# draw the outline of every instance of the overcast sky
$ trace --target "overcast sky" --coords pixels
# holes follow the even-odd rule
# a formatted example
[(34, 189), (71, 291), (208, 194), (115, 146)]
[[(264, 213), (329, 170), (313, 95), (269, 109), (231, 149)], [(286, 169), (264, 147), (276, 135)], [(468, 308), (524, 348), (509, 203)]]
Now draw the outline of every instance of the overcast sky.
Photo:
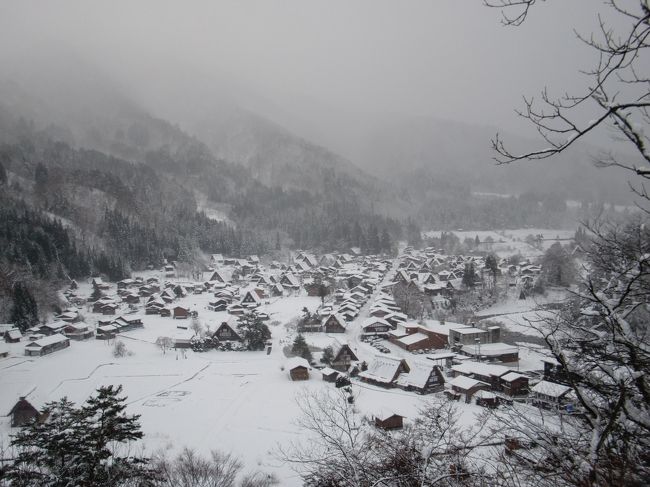
[(545, 85), (555, 89), (557, 94), (584, 86), (585, 80), (577, 71), (590, 66), (589, 53), (576, 39), (572, 29), (590, 33), (596, 24), (596, 10), (603, 10), (601, 0), (552, 0), (540, 4), (525, 24), (518, 28), (502, 27), (498, 10), (483, 7), (481, 0), (310, 0), (102, 1), (0, 1), (0, 50), (13, 56), (54, 46), (61, 52), (70, 49), (102, 68), (152, 107), (167, 100), (183, 104), (183, 97), (172, 94), (181, 86), (190, 91), (195, 80), (218, 87), (219, 92), (250, 104), (290, 125), (307, 120), (313, 130), (331, 131), (332, 138), (347, 130), (345, 120), (357, 123), (398, 114), (431, 116), (469, 121), (524, 132), (512, 109), (521, 106), (521, 96), (537, 94)]

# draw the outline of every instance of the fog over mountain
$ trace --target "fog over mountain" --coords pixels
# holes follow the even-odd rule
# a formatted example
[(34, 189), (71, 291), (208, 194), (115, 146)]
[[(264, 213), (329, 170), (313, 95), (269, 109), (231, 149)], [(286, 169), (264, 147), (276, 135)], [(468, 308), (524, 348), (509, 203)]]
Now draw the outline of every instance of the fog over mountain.
[[(524, 95), (534, 95), (547, 85), (558, 94), (586, 84), (577, 69), (589, 65), (590, 53), (576, 41), (573, 29), (587, 31), (595, 24), (595, 6), (588, 0), (548, 5), (520, 29), (506, 29), (499, 24), (499, 12), (482, 6), (480, 2), (459, 2), (449, 0), (437, 2), (411, 1), (407, 6), (381, 1), (307, 3), (298, 1), (278, 2), (138, 2), (26, 2), (4, 5), (1, 20), (3, 77), (25, 74), (47, 86), (47, 65), (33, 59), (47, 59), (51, 65), (64, 64), (70, 54), (103, 73), (135, 102), (152, 113), (192, 130), (203, 130), (205, 122), (240, 108), (261, 116), (366, 168), (372, 168), (366, 140), (377, 133), (377, 125), (413, 123), (414, 117), (434, 118), (492, 127), (531, 136), (530, 129), (512, 114)], [(59, 98), (60, 106), (84, 105), (84, 96), (91, 96), (95, 81), (85, 78), (82, 90), (77, 89), (85, 74), (72, 69), (71, 77), (80, 77), (70, 99)], [(490, 163), (489, 138), (476, 146), (475, 153), (485, 151), (486, 164)], [(445, 153), (457, 149), (449, 140)], [(551, 20), (554, 26), (552, 35), (546, 30)], [(584, 66), (575, 61), (584, 58)]]

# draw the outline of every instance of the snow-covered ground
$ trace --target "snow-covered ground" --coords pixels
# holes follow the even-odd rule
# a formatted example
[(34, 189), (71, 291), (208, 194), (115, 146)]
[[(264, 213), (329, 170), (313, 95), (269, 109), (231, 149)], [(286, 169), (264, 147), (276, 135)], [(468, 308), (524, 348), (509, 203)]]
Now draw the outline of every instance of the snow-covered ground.
[(560, 303), (568, 297), (568, 291), (558, 288), (550, 288), (545, 295), (535, 296), (530, 296), (525, 299), (519, 299), (516, 292), (509, 292), (507, 299), (476, 313), (477, 317), (502, 323), (506, 329), (512, 332), (538, 337), (542, 336), (541, 330), (545, 329), (545, 320), (553, 317), (553, 312), (544, 308), (554, 303)]
[[(271, 352), (201, 352), (167, 350), (165, 354), (155, 344), (156, 338), (182, 332), (177, 326), (189, 326), (189, 320), (175, 320), (154, 315), (141, 315), (145, 328), (127, 332), (119, 337), (133, 355), (117, 359), (112, 355), (113, 343), (93, 339), (81, 342), (72, 342), (69, 348), (41, 357), (24, 357), (24, 343), (10, 344), (10, 357), (0, 360), (0, 408), (6, 416), (18, 397), (32, 391), (30, 395), (45, 402), (65, 397), (80, 404), (101, 385), (122, 384), (128, 400), (128, 413), (141, 415), (140, 421), (145, 435), (143, 445), (149, 454), (162, 449), (171, 453), (187, 446), (206, 453), (213, 449), (232, 452), (243, 460), (249, 470), (263, 470), (277, 475), (283, 485), (300, 485), (300, 480), (288, 466), (281, 463), (272, 453), (277, 446), (299, 438), (302, 433), (294, 423), (300, 413), (295, 397), (304, 390), (317, 391), (334, 388), (333, 384), (322, 381), (320, 372), (313, 370), (308, 382), (292, 382), (282, 367), (286, 359), (281, 348), (293, 340), (286, 324), (301, 314), (303, 306), (314, 312), (320, 303), (320, 298), (299, 296), (270, 300), (260, 309), (270, 315), (273, 346)], [(392, 409), (408, 418), (414, 418), (425, 403), (425, 397), (397, 390), (387, 390), (355, 382), (358, 411), (369, 416), (381, 410)], [(217, 313), (204, 309), (212, 295), (206, 294), (183, 297), (176, 304), (198, 310), (202, 324), (212, 329), (232, 316), (224, 312)], [(346, 337), (312, 333), (308, 339), (322, 348)], [(5, 443), (11, 431), (8, 416), (0, 417), (1, 441)], [(86, 322), (92, 323), (101, 316), (85, 310)], [(376, 349), (366, 351), (359, 354), (366, 360)], [(82, 283), (80, 294), (89, 290), (89, 285)]]
[[(128, 413), (141, 415), (140, 421), (145, 435), (143, 446), (149, 455), (161, 450), (172, 454), (187, 446), (204, 453), (214, 449), (232, 453), (243, 460), (247, 470), (262, 470), (276, 475), (283, 486), (301, 485), (300, 478), (273, 454), (279, 445), (285, 445), (305, 435), (295, 424), (300, 412), (296, 398), (305, 391), (334, 390), (333, 384), (324, 382), (319, 371), (312, 369), (309, 382), (292, 382), (283, 367), (286, 360), (282, 349), (292, 342), (296, 332), (287, 324), (295, 321), (305, 307), (313, 313), (320, 305), (320, 298), (299, 295), (264, 300), (260, 310), (269, 314), (273, 345), (270, 353), (209, 351), (204, 353), (169, 350), (165, 353), (154, 344), (159, 336), (173, 337), (191, 322), (135, 312), (143, 320), (144, 328), (127, 332), (119, 337), (132, 355), (117, 359), (112, 355), (113, 343), (93, 339), (82, 342), (72, 342), (70, 347), (43, 357), (24, 357), (24, 343), (10, 344), (10, 357), (0, 360), (0, 411), (6, 416), (18, 397), (32, 390), (31, 396), (47, 402), (65, 396), (80, 404), (101, 385), (122, 384), (128, 400)], [(359, 412), (370, 417), (380, 411), (392, 410), (412, 420), (431, 398), (395, 389), (383, 389), (355, 381), (353, 387)], [(306, 333), (305, 337), (308, 343), (321, 349), (332, 344), (347, 342), (361, 360), (369, 361), (382, 354), (359, 338), (361, 325), (375, 296), (371, 296), (357, 318), (349, 324), (345, 334)], [(513, 300), (482, 311), (484, 315), (499, 314), (498, 320), (514, 331), (531, 334), (524, 329), (525, 320), (541, 302)], [(203, 327), (215, 330), (219, 324), (233, 318), (225, 312), (207, 311), (207, 302), (213, 299), (211, 292), (183, 297), (173, 303), (197, 311)], [(535, 345), (521, 342), (519, 370), (540, 370), (542, 354)], [(462, 404), (462, 421), (469, 425), (483, 409), (476, 406)], [(393, 356), (417, 360), (422, 358), (385, 341)], [(11, 431), (8, 417), (3, 415), (0, 419), (0, 442), (5, 444)], [(82, 311), (88, 324), (104, 318), (87, 308)], [(86, 296), (91, 292), (89, 283), (80, 283), (79, 295)], [(385, 283), (393, 278), (394, 269), (384, 277)], [(117, 315), (126, 313), (129, 307), (122, 305)], [(151, 271), (144, 275), (162, 277), (159, 272)], [(549, 295), (547, 301), (557, 300), (558, 296)]]
[[(506, 257), (511, 255), (520, 254), (526, 258), (534, 258), (540, 256), (549, 247), (557, 241), (564, 244), (568, 243), (568, 239), (574, 238), (575, 230), (552, 229), (528, 228), (492, 231), (479, 230), (477, 231), (469, 230), (464, 230), (452, 231), (462, 242), (467, 238), (474, 239), (477, 235), (482, 243), (480, 248), (494, 253), (500, 257)], [(534, 247), (526, 243), (525, 238), (529, 235), (542, 235), (541, 250)], [(432, 230), (424, 233), (424, 238), (433, 236), (439, 237), (441, 232), (437, 230)], [(489, 237), (494, 242), (488, 245), (484, 241)]]

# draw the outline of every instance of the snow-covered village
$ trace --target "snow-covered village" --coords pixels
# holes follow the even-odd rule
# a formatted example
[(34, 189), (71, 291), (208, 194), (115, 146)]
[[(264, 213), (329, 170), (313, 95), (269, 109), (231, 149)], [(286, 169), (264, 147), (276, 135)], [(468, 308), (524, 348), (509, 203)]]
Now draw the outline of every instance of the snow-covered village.
[(648, 485), (650, 477), (650, 180), (649, 6), (647, 0), (544, 2), (529, 0), (436, 1), (348, 0), (127, 1), (71, 0), (0, 2), (0, 487), (632, 487)]

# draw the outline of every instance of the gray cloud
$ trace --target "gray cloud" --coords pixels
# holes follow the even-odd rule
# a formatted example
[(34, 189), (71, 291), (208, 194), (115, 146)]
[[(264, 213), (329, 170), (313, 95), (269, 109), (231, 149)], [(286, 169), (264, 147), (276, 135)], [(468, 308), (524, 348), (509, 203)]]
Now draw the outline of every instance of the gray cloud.
[(229, 99), (241, 103), (344, 153), (353, 154), (354, 136), (376, 120), (401, 115), (420, 115), (454, 119), (524, 131), (512, 110), (521, 105), (521, 94), (537, 94), (545, 85), (555, 89), (557, 94), (584, 86), (587, 81), (576, 70), (589, 66), (591, 53), (576, 40), (573, 28), (589, 33), (596, 24), (595, 12), (601, 5), (593, 0), (553, 1), (540, 4), (527, 23), (517, 29), (501, 27), (497, 10), (485, 8), (480, 0), (413, 0), (241, 1), (96, 1), (3, 2), (0, 6), (0, 53), (7, 72), (22, 59), (29, 64), (33, 51), (46, 52), (54, 47), (50, 61), (56, 63), (58, 53), (70, 50), (101, 68), (156, 113), (171, 115), (203, 103), (212, 96), (217, 104)]

